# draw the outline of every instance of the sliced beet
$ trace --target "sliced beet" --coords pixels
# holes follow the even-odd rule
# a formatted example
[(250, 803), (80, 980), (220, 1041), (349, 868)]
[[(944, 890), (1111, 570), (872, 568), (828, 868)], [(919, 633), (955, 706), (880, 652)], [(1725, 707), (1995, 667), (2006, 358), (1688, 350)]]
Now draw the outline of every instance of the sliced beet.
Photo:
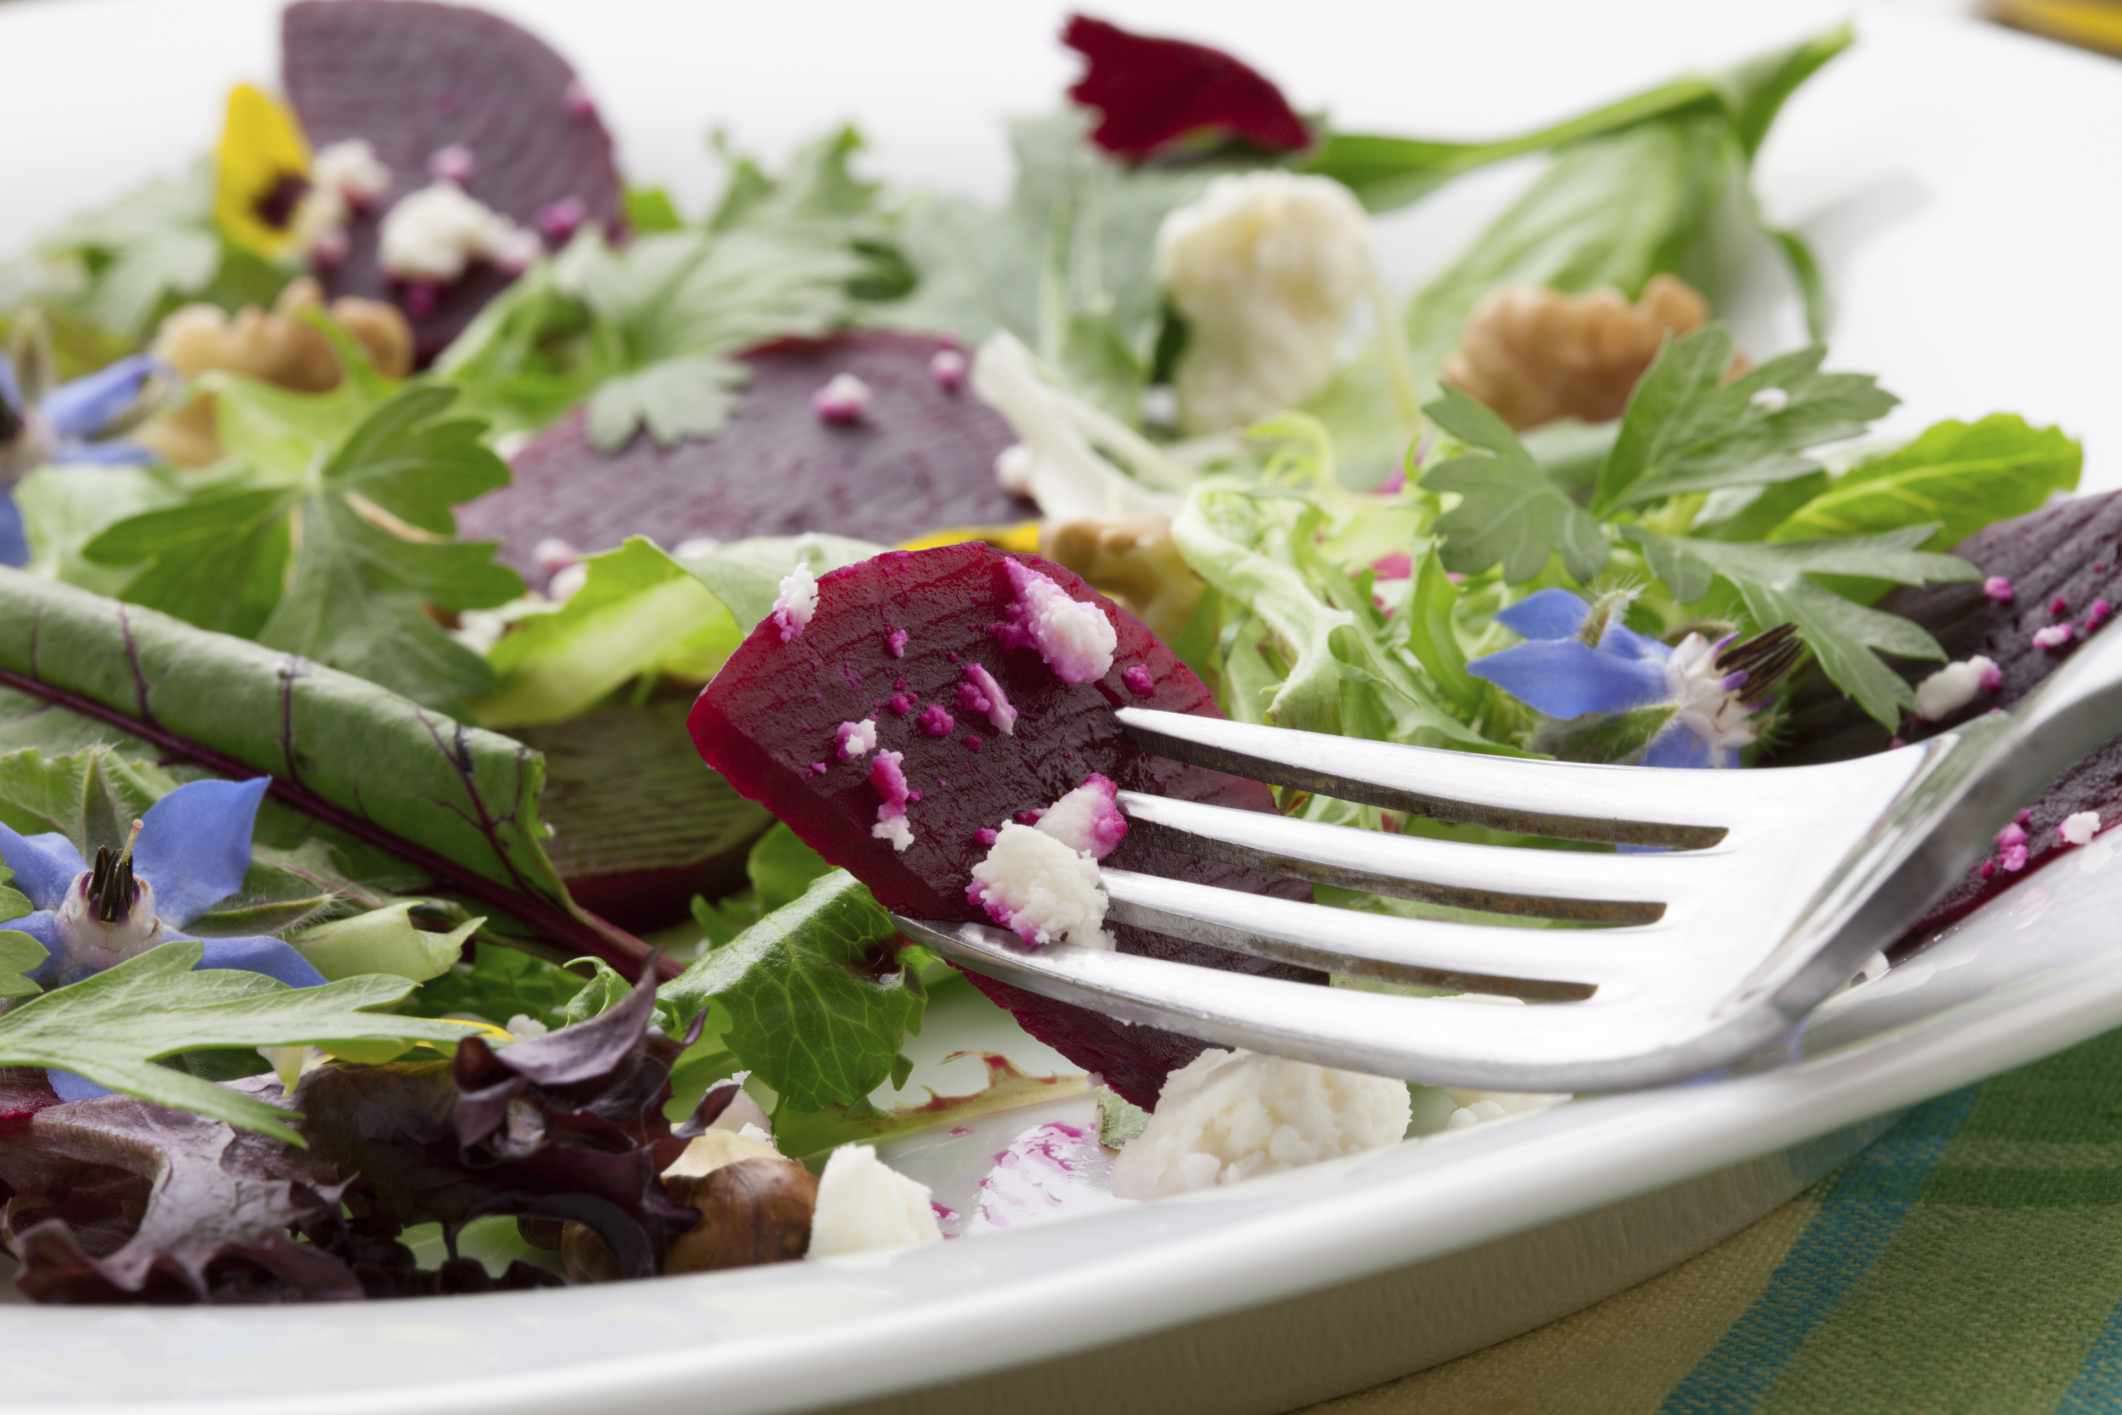
[[(972, 543), (914, 552), (892, 552), (820, 578), (816, 611), (806, 627), (785, 642), (774, 617), (762, 622), (699, 698), (689, 723), (702, 756), (834, 864), (851, 870), (888, 907), (914, 917), (989, 922), (965, 897), (973, 867), (989, 849), (980, 836), (1023, 812), (1042, 810), (1098, 772), (1125, 789), (1267, 812), (1275, 808), (1265, 786), (1145, 754), (1125, 742), (1112, 711), (1127, 704), (1218, 716), (1207, 688), (1145, 628), (1062, 566)], [(1141, 1106), (1153, 1105), (1166, 1074), (1199, 1054), (1205, 1043), (1052, 1001), (973, 974), (971, 980), (1037, 1036)], [(998, 628), (1017, 599), (1005, 564), (1013, 560), (1043, 573), (1079, 602), (1096, 605), (1118, 632), (1114, 662), (1102, 679), (1077, 685), (1062, 683), (1033, 647), (1005, 648)], [(1309, 887), (1286, 878), (1161, 851), (1130, 835), (1105, 860), (1118, 868), (1293, 898), (1309, 898)], [(872, 834), (882, 800), (867, 753), (839, 756), (841, 722), (876, 721), (875, 751), (901, 753), (913, 843), (902, 853)], [(1122, 951), (1284, 978), (1323, 982), (1321, 975), (1109, 923)], [(989, 672), (1017, 713), (1013, 733), (1002, 733), (959, 692), (976, 666)], [(942, 736), (929, 710), (941, 706), (953, 722)]]
[[(741, 356), (750, 374), (740, 409), (717, 437), (662, 446), (644, 431), (614, 455), (598, 452), (579, 412), (534, 438), (512, 461), (513, 483), (459, 510), (463, 536), (503, 541), (498, 558), (539, 582), (547, 576), (532, 556), (539, 541), (555, 536), (586, 552), (619, 545), (629, 535), (646, 534), (668, 548), (697, 536), (724, 540), (812, 531), (893, 544), (941, 529), (1012, 524), (1038, 516), (1035, 504), (1000, 488), (994, 459), (1017, 440), (1006, 422), (959, 380), (935, 377), (930, 362), (956, 346), (946, 338), (862, 329), (816, 340), (778, 340)], [(812, 396), (843, 372), (861, 380), (871, 392), (866, 409), (853, 421), (830, 421), (812, 409)]]
[(1311, 145), (1307, 126), (1272, 82), (1224, 51), (1179, 40), (1141, 35), (1097, 19), (1074, 15), (1063, 30), (1063, 42), (1086, 57), (1088, 70), (1068, 94), (1102, 116), (1090, 138), (1102, 149), (1129, 160), (1141, 161), (1180, 143), (1236, 138), (1271, 152), (1295, 152)]
[[(2076, 644), (2050, 650), (2034, 644), (2035, 632), (2053, 625), (2086, 625), (2096, 600), (2122, 609), (2122, 492), (2066, 501), (1983, 529), (1953, 549), (1989, 577), (2003, 577), (2012, 585), (2009, 603), (1992, 598), (1978, 582), (1895, 589), (1877, 607), (1913, 620), (1932, 633), (1953, 662), (1984, 655), (1998, 666), (2002, 686), (1936, 722), (1911, 718), (1899, 732), (1903, 741), (1918, 742), (1993, 709), (2012, 710), (2069, 657)], [(1973, 872), (1955, 885), (1903, 941), (1913, 943), (1970, 911), (2068, 852), (2055, 829), (2071, 813), (2099, 811), (2104, 827), (2122, 821), (2122, 740), (2116, 740), (2080, 760), (2030, 806), (2025, 867), (2013, 872), (1994, 865), (1987, 879)], [(1813, 680), (1793, 698), (1789, 741), (1768, 760), (1775, 765), (1841, 760), (1887, 748), (1889, 734), (1838, 694)], [(1894, 665), (1912, 685), (1938, 669), (1937, 662), (1898, 661)]]
[[(469, 150), (473, 169), (462, 185), (470, 196), (535, 232), (540, 211), (571, 199), (581, 204), (581, 217), (616, 231), (622, 214), (620, 177), (613, 160), (611, 138), (566, 61), (531, 33), (484, 11), (414, 0), (301, 0), (285, 9), (282, 22), (283, 81), (313, 150), (342, 140), (365, 139), (392, 173), (388, 192), (349, 222), (347, 255), (322, 274), (329, 293), (407, 303), (407, 288), (385, 276), (377, 261), (381, 219), (400, 198), (430, 183), (429, 158), (455, 143)], [(412, 319), (418, 362), (430, 362), (513, 277), (489, 264), (475, 264), (422, 315)]]

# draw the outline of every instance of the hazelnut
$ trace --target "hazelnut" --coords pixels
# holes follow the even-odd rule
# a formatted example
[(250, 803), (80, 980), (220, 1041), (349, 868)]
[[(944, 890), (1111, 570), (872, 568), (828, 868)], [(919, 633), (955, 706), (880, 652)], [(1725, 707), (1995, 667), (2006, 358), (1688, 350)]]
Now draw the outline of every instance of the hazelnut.
[(801, 1259), (808, 1247), (819, 1182), (801, 1163), (779, 1158), (744, 1158), (718, 1167), (701, 1177), (665, 1178), (666, 1192), (674, 1201), (700, 1211), (700, 1222), (674, 1240), (666, 1259), (665, 1273), (697, 1272)]
[(569, 1281), (580, 1284), (614, 1281), (623, 1277), (618, 1261), (604, 1242), (592, 1229), (578, 1222), (567, 1222), (562, 1229), (559, 1252)]
[(1170, 536), (1170, 518), (1153, 515), (1139, 515), (1110, 520), (1088, 519), (1048, 523), (1041, 535), (1040, 554), (1084, 576), (1095, 588), (1116, 598), (1160, 638), (1168, 642), (1178, 637), (1191, 617), (1204, 589), (1204, 583), (1184, 560)]
[(1678, 278), (1664, 273), (1652, 278), (1633, 307), (1612, 288), (1577, 295), (1526, 284), (1504, 285), (1486, 295), (1468, 316), (1460, 349), (1444, 364), (1443, 379), (1486, 404), (1514, 428), (1523, 430), (1566, 416), (1599, 423), (1621, 416), (1632, 390), (1669, 335), (1684, 334), (1704, 324), (1710, 316), (1706, 299)]
[[(210, 371), (231, 372), (300, 392), (321, 393), (338, 386), (341, 376), (337, 356), (326, 336), (294, 315), (322, 306), (322, 289), (314, 279), (305, 276), (284, 287), (271, 314), (253, 305), (231, 316), (211, 304), (184, 305), (162, 321), (152, 352), (188, 380)], [(393, 305), (347, 297), (332, 302), (331, 316), (363, 348), (374, 367), (388, 378), (403, 378), (412, 371), (412, 333), (402, 314)], [(213, 395), (201, 392), (177, 410), (148, 422), (133, 437), (177, 465), (204, 466), (218, 459), (222, 452), (215, 430)]]

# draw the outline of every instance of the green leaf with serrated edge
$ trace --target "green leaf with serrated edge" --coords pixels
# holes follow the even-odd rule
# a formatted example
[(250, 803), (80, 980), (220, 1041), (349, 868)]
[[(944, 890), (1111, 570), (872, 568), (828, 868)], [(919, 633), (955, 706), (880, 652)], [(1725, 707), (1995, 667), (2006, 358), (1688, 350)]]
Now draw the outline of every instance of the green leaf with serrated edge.
[(485, 920), (475, 917), (446, 932), (429, 932), (416, 927), (411, 916), (418, 904), (410, 901), (329, 922), (293, 934), (287, 941), (331, 981), (363, 975), (391, 975), (422, 983), (448, 972), (459, 960), (465, 945)]
[(254, 859), (273, 851), (292, 869), (309, 867), (312, 841), (391, 893), (433, 892), (470, 898), (489, 919), (486, 934), (574, 954), (642, 957), (639, 942), (576, 909), (540, 844), (544, 834), (537, 803), (544, 776), (543, 759), (511, 740), (452, 720), (365, 681), (232, 637), (210, 634), (159, 614), (13, 571), (0, 569), (0, 747), (36, 746), (63, 753), (105, 740), (133, 759), (225, 775), (270, 772), (280, 783), (261, 808)]
[(825, 534), (809, 534), (792, 537), (755, 537), (726, 543), (709, 552), (685, 558), (680, 563), (703, 582), (731, 610), (741, 631), (747, 634), (770, 613), (779, 592), (779, 584), (800, 560), (816, 576), (872, 558), (887, 547), (852, 538)]
[(814, 881), (803, 894), (709, 954), (659, 991), (658, 1004), (668, 1030), (680, 1031), (712, 1002), (725, 1008), (733, 1022), (724, 1039), (730, 1050), (798, 1111), (861, 1099), (888, 1078), (905, 1036), (919, 1018), (923, 1004), (891, 957), (897, 933), (888, 915), (850, 874), (837, 870)]
[(1482, 709), (1488, 686), (1467, 671), (1467, 657), (1454, 628), (1454, 616), (1460, 593), (1448, 578), (1442, 560), (1433, 552), (1424, 555), (1416, 572), (1407, 619), (1407, 644), (1434, 682), (1465, 718), (1475, 717)]
[(437, 978), (427, 982), (398, 1010), (403, 1014), (433, 1017), (469, 1012), (504, 1027), (516, 1016), (526, 1016), (552, 1029), (565, 1025), (568, 1004), (585, 987), (585, 979), (556, 964), (516, 949), (477, 941), (466, 956)]
[(986, 1064), (988, 1081), (981, 1090), (962, 1096), (932, 1096), (927, 1102), (880, 1111), (864, 1102), (859, 1106), (836, 1104), (804, 1113), (785, 1106), (774, 1115), (775, 1142), (784, 1153), (794, 1156), (815, 1156), (849, 1143), (874, 1143), (944, 1124), (961, 1124), (977, 1117), (1079, 1096), (1090, 1087), (1086, 1077), (1074, 1075), (1035, 1076), (1024, 1073), (998, 1054), (961, 1052), (948, 1055), (945, 1062), (976, 1055)]
[[(42, 990), (25, 975), (46, 962), (48, 954), (44, 946), (28, 933), (0, 928), (0, 997), (17, 997), (34, 995)], [(31, 913), (30, 901), (7, 883), (12, 877), (12, 870), (0, 863), (0, 925)]]
[(99, 208), (79, 215), (38, 243), (41, 258), (78, 265), (86, 273), (85, 288), (71, 294), (71, 301), (105, 327), (135, 336), (144, 335), (151, 320), (172, 297), (203, 292), (220, 270), (225, 246), (211, 222), (215, 172), (212, 162), (201, 161), (180, 178), (154, 180)]
[(1658, 536), (1638, 526), (1623, 527), (1622, 534), (1643, 547), (1648, 565), (1682, 604), (1705, 598), (1715, 577), (1736, 587), (1758, 627), (1795, 621), (1800, 635), (1831, 680), (1876, 719), (1891, 728), (1898, 725), (1901, 710), (1914, 708), (1913, 690), (1878, 658), (1877, 651), (1926, 660), (1944, 657), (1932, 636), (1909, 620), (1858, 605), (1804, 577), (1808, 574), (1858, 575), (1910, 584), (1979, 580), (1980, 572), (1962, 559), (1918, 550), (1934, 529), (1925, 525), (1865, 538), (1773, 543), (1742, 543)]
[(1730, 334), (1720, 322), (1668, 341), (1632, 393), (1618, 436), (1602, 470), (1590, 512), (1604, 518), (1616, 509), (1686, 493), (1791, 480), (1820, 470), (1803, 450), (1856, 435), (1899, 402), (1867, 375), (1823, 374), (1817, 371), (1826, 351), (1818, 346), (1773, 358), (1731, 382), (1724, 381), (1735, 351)]
[(141, 566), (121, 591), (132, 602), (152, 605), (198, 626), (248, 637), (256, 635), (280, 599), (290, 548), (288, 517), (295, 496), (284, 488), (233, 487), (113, 522), (83, 546), (84, 557), (106, 566)]
[(1461, 502), (1437, 520), (1437, 528), (1444, 538), (1439, 551), (1446, 569), (1476, 574), (1500, 563), (1505, 583), (1518, 584), (1539, 574), (1551, 554), (1560, 553), (1565, 568), (1580, 582), (1588, 581), (1605, 566), (1610, 548), (1600, 525), (1549, 479), (1508, 426), (1488, 408), (1457, 389), (1447, 389), (1444, 396), (1423, 409), (1432, 422), (1474, 451), (1460, 453), (1424, 471), (1421, 485), (1430, 490), (1458, 493)]
[(1995, 414), (1971, 425), (1950, 420), (1934, 425), (1906, 447), (1857, 466), (1795, 510), (1767, 536), (1776, 541), (1868, 535), (1926, 522), (1938, 527), (1927, 544), (1935, 550), (1958, 544), (1985, 525), (2040, 508), (2052, 492), (2075, 490), (2082, 464), (2081, 446), (2055, 427), (2034, 429), (2014, 414)]
[(181, 1052), (203, 1048), (302, 1045), (333, 1041), (454, 1042), (466, 1035), (466, 1025), (370, 1011), (403, 999), (413, 985), (403, 978), (359, 977), (311, 988), (292, 988), (257, 974), (235, 970), (192, 971), (204, 955), (203, 944), (172, 941), (79, 982), (20, 1003), (0, 1017), (0, 1065), (58, 1067), (145, 1100), (197, 1113), (301, 1146), (287, 1111), (154, 1062)]
[(1721, 115), (1687, 113), (1580, 142), (1562, 151), (1534, 186), (1475, 240), (1465, 253), (1412, 298), (1405, 315), (1410, 357), (1419, 375), (1431, 377), (1459, 342), (1466, 318), (1480, 299), (1501, 283), (1526, 282), (1578, 293), (1609, 285), (1633, 298), (1653, 275), (1674, 269), (1699, 241), (1722, 200), (1736, 160), (1729, 125)]

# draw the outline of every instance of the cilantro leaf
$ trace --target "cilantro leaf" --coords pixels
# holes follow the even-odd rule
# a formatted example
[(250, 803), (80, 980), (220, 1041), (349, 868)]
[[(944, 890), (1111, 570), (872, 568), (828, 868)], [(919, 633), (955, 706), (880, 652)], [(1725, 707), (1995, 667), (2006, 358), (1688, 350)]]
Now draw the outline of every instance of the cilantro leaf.
[(1445, 537), (1440, 554), (1447, 569), (1476, 574), (1500, 563), (1505, 583), (1518, 584), (1539, 574), (1552, 554), (1560, 552), (1565, 569), (1580, 582), (1590, 581), (1606, 564), (1610, 546), (1598, 522), (1554, 483), (1499, 416), (1462, 391), (1448, 388), (1443, 397), (1424, 408), (1431, 421), (1469, 448), (1422, 473), (1425, 488), (1459, 494), (1460, 503), (1437, 520), (1437, 529)]
[(202, 944), (172, 941), (66, 988), (31, 998), (0, 1017), (0, 1065), (59, 1067), (148, 1101), (190, 1111), (298, 1145), (303, 1143), (284, 1109), (154, 1062), (196, 1048), (310, 1044), (332, 1041), (457, 1041), (465, 1035), (465, 1024), (400, 1017), (368, 1010), (401, 1000), (414, 986), (408, 979), (369, 976), (298, 990), (253, 973), (228, 970), (192, 971), (204, 954)]
[(853, 1103), (889, 1078), (906, 1032), (918, 1031), (926, 1000), (916, 970), (893, 962), (896, 929), (885, 911), (849, 873), (836, 870), (814, 881), (798, 898), (765, 916), (659, 990), (658, 1009), (681, 1030), (712, 1003), (732, 1020), (723, 1042), (793, 1109), (804, 1112)]
[(1815, 346), (1774, 358), (1729, 383), (1724, 380), (1735, 353), (1731, 334), (1720, 322), (1666, 343), (1633, 392), (1615, 443), (1602, 467), (1590, 511), (1603, 519), (1618, 509), (1684, 493), (1791, 480), (1818, 471), (1818, 464), (1802, 455), (1804, 449), (1854, 435), (1899, 402), (1867, 375), (1819, 373), (1825, 349)]
[[(492, 544), (461, 544), (442, 540), (456, 530), (450, 507), (508, 482), (507, 467), (479, 441), (484, 424), (441, 416), (457, 395), (449, 388), (415, 386), (376, 404), (324, 455), (319, 439), (351, 410), (336, 403), (318, 411), (322, 424), (284, 423), (282, 436), (260, 436), (269, 465), (206, 480), (182, 500), (114, 522), (87, 542), (81, 554), (101, 564), (138, 566), (122, 596), (217, 631), (241, 634), (369, 679), (421, 702), (455, 712), (493, 682), (485, 661), (441, 632), (424, 606), (457, 610), (498, 605), (522, 592), (518, 576), (492, 561)], [(253, 413), (283, 404), (285, 398), (259, 400)]]
[(1956, 421), (1940, 422), (1898, 451), (1858, 466), (1792, 512), (1767, 538), (1777, 541), (1862, 535), (1927, 523), (1937, 526), (1928, 546), (1936, 550), (1957, 544), (1989, 523), (2038, 509), (2052, 492), (2075, 489), (2082, 464), (2082, 448), (2058, 428), (2031, 428), (2017, 415), (1996, 414), (1970, 425)]
[(1744, 543), (1659, 536), (1639, 526), (1622, 527), (1622, 535), (1642, 546), (1650, 568), (1683, 604), (1706, 598), (1716, 578), (1734, 585), (1758, 626), (1793, 622), (1831, 680), (1878, 721), (1896, 727), (1902, 710), (1914, 708), (1914, 694), (1905, 681), (1878, 658), (1877, 651), (1918, 659), (1941, 659), (1944, 654), (1930, 634), (1909, 620), (1857, 604), (1804, 577), (1810, 574), (1858, 575), (1912, 585), (1980, 579), (1980, 571), (1956, 557), (1919, 551), (1935, 528), (1925, 524), (1861, 539)]

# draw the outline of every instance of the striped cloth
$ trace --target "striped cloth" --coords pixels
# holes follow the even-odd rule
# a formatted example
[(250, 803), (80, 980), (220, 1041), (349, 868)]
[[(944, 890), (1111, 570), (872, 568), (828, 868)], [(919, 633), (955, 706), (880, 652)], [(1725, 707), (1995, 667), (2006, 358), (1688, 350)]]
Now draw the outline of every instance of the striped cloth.
[(1395, 1382), (1313, 1407), (1305, 1415), (1405, 1415), (1702, 1412), (2030, 1411), (2078, 1415), (2122, 1410), (2122, 1030), (1919, 1106), (1849, 1164), (1739, 1234), (1668, 1273), (1528, 1335)]

